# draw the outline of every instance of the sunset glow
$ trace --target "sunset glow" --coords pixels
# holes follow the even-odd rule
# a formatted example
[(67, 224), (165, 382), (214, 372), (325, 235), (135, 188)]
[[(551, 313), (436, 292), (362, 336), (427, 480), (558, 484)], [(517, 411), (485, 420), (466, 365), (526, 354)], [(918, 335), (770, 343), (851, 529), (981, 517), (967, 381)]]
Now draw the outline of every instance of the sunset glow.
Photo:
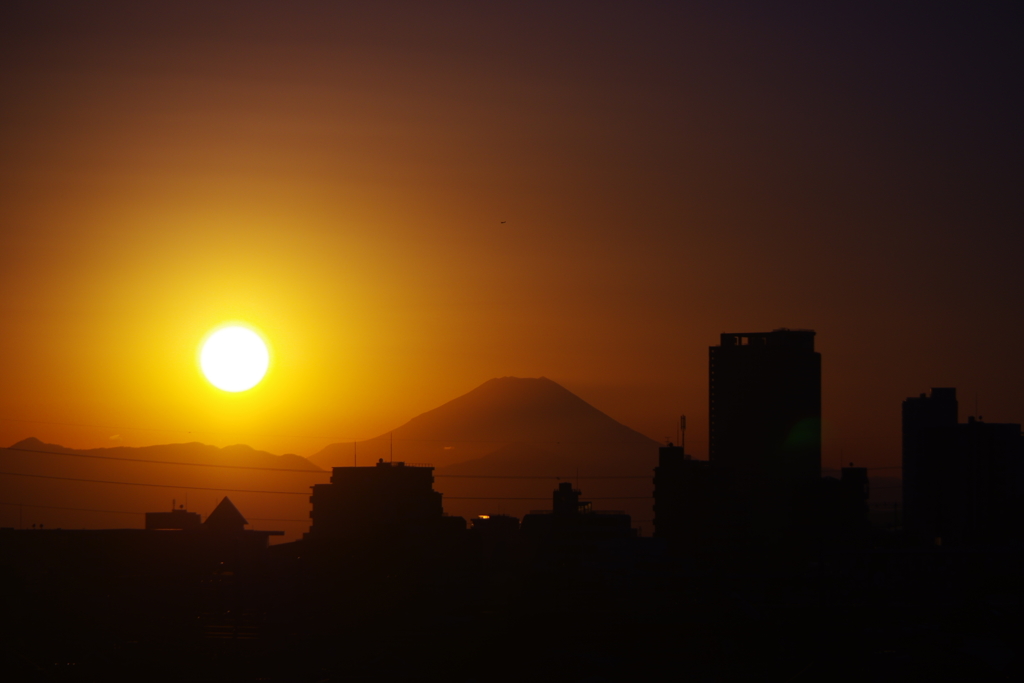
[(414, 680), (640, 680), (665, 671), (696, 680), (887, 679), (1024, 680), (1015, 644), (1024, 606), (1024, 267), (1024, 88), (1024, 11), (1016, 3), (514, 2), (5, 1), (0, 3), (0, 561), (5, 680)]
[(257, 333), (245, 327), (237, 326), (229, 326), (216, 331), (204, 342), (200, 356), (200, 364), (203, 374), (213, 385), (222, 390), (230, 392), (241, 392), (250, 389), (258, 384), (266, 374), (269, 364), (269, 355), (266, 345)]

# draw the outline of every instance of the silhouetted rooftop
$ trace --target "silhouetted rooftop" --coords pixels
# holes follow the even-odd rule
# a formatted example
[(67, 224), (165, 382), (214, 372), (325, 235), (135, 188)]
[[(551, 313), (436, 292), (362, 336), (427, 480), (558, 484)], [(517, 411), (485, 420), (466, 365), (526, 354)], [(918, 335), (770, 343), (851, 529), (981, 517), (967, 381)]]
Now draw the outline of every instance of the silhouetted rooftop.
[(226, 495), (222, 500), (208, 517), (205, 524), (211, 528), (224, 529), (229, 529), (243, 527), (249, 523), (247, 521)]

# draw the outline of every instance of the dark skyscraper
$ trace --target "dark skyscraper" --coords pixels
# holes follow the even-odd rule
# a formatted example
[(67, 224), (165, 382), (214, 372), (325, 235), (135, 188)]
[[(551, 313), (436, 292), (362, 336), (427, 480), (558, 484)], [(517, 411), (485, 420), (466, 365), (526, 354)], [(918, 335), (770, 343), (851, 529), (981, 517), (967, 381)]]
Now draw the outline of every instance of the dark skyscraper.
[(948, 509), (949, 496), (945, 493), (950, 487), (946, 473), (951, 472), (956, 458), (958, 407), (955, 388), (933, 388), (930, 396), (922, 393), (919, 397), (905, 399), (902, 408), (902, 457), (904, 528), (910, 536), (918, 540), (930, 540), (942, 537), (950, 525), (952, 511)]
[(960, 486), (957, 524), (951, 537), (954, 542), (978, 545), (994, 545), (1019, 544), (1024, 535), (1021, 528), (1024, 521), (1024, 444), (1020, 423), (986, 423), (980, 418), (971, 417), (966, 424), (958, 424), (958, 437), (959, 457), (956, 478)]
[(710, 461), (715, 465), (727, 468), (742, 478), (796, 482), (819, 480), (821, 469), (821, 357), (814, 349), (814, 331), (780, 329), (765, 333), (726, 333), (721, 335), (720, 346), (710, 347)]
[(909, 536), (918, 542), (960, 545), (998, 545), (1012, 542), (1021, 536), (1021, 525), (1024, 520), (1024, 445), (1019, 424), (987, 423), (971, 416), (966, 424), (958, 424), (958, 407), (955, 388), (933, 388), (931, 394), (907, 399), (903, 404), (903, 466), (904, 526)]

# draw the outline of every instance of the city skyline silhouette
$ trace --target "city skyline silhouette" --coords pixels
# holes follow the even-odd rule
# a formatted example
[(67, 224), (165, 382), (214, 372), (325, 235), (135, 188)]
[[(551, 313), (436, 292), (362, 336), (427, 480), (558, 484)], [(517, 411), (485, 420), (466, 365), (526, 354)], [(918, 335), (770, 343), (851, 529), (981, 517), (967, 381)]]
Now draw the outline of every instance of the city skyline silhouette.
[(1014, 680), (1024, 671), (1015, 636), (1023, 617), (1024, 515), (1024, 316), (1024, 230), (1020, 9), (1013, 5), (758, 2), (318, 2), (36, 3), (0, 3), (0, 563), (0, 648), (11, 680), (322, 681), (354, 680)]
[[(162, 507), (169, 499), (211, 505), (221, 492), (242, 497), (256, 519), (285, 522), (289, 541), (308, 529), (308, 508), (302, 494), (309, 485), (325, 482), (333, 466), (372, 465), (379, 458), (437, 466), (438, 487), (447, 497), (446, 511), (468, 517), (495, 512), (521, 516), (547, 497), (549, 485), (560, 480), (587, 481), (589, 493), (609, 507), (628, 508), (641, 529), (651, 533), (651, 470), (657, 463), (658, 442), (631, 431), (548, 379), (496, 378), (477, 389), (376, 438), (360, 442), (332, 444), (308, 459), (293, 454), (277, 456), (239, 445), (220, 449), (199, 443), (83, 450), (70, 449), (29, 438), (4, 449), (7, 493), (0, 502), (0, 526), (23, 526), (27, 506), (30, 521), (57, 527), (109, 528), (132, 519), (130, 526), (139, 526), (144, 512)], [(873, 502), (883, 510), (900, 499), (891, 475), (899, 475), (899, 467), (871, 469), (878, 481)], [(825, 467), (825, 473), (838, 477), (838, 469)]]

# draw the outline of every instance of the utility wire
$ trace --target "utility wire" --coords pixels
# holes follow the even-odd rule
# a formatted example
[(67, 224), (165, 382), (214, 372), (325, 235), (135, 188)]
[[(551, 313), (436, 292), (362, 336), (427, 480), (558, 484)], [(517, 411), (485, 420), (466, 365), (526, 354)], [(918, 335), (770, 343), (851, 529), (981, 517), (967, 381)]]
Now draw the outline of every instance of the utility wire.
[[(579, 444), (635, 444), (636, 441), (585, 440), (563, 439), (520, 440), (512, 439), (455, 439), (433, 438), (412, 438), (396, 437), (394, 441), (437, 443), (488, 443), (503, 444), (507, 443), (548, 444), (570, 443)], [(0, 420), (14, 422), (101, 429), (111, 431), (134, 431), (188, 434), (207, 434), (228, 435), (237, 433), (205, 430), (163, 429), (157, 428), (123, 427), (31, 420), (3, 417)], [(355, 439), (350, 437), (265, 434), (250, 434), (264, 438), (287, 438), (329, 441), (333, 444), (365, 443), (388, 440), (390, 432), (386, 434), (366, 439)], [(649, 440), (658, 443), (653, 438)]]
[(448, 474), (435, 474), (434, 478), (459, 478), (482, 479), (522, 479), (545, 480), (600, 480), (637, 479), (652, 480), (654, 475), (623, 475), (565, 476), (549, 475), (541, 476), (533, 475), (529, 476), (525, 475), (470, 475)]
[[(297, 473), (316, 475), (332, 475), (331, 471), (316, 469), (281, 468), (204, 463), (141, 459), (99, 455), (89, 453), (40, 450), (8, 447), (0, 450), (126, 462), (257, 471)], [(649, 475), (593, 475), (571, 476), (549, 475), (480, 475), (446, 474), (433, 474), (435, 478), (543, 480), (624, 480), (628, 479), (645, 480), (654, 479)], [(215, 489), (211, 488), (138, 483), (133, 485), (198, 490), (220, 490), (234, 492), (283, 493), (294, 494), (298, 492), (263, 491), (254, 491), (239, 489)], [(127, 482), (102, 481), (51, 476), (4, 472), (0, 472), (0, 475), (21, 476), (78, 481), (93, 481), (97, 483), (118, 484), (132, 484)], [(903, 469), (900, 466), (865, 468), (871, 470)]]
[[(310, 496), (308, 492), (238, 489), (148, 483), (98, 480), (46, 475), (8, 472), (0, 472), (0, 475), (15, 476), (67, 481), (104, 484), (166, 488), (223, 492), (294, 495)], [(509, 497), (454, 497), (448, 497), (449, 500), (550, 500), (550, 497), (525, 498)], [(648, 499), (652, 498), (650, 495), (640, 497), (594, 497), (590, 500)]]
[(17, 507), (39, 508), (68, 511), (101, 513), (116, 514), (143, 515), (146, 513), (113, 510), (93, 509), (54, 506), (30, 504), (4, 502), (0, 502), (0, 505), (5, 505)]
[(217, 487), (205, 487), (149, 483), (97, 480), (25, 473), (0, 472), (1, 475), (27, 477), (44, 479), (106, 484), (166, 488), (223, 492), (246, 493), (277, 494), (310, 496), (309, 492), (259, 490), (223, 488)]
[[(267, 467), (185, 462), (142, 459), (100, 455), (90, 453), (54, 451), (8, 447), (1, 450), (29, 453), (37, 453), (73, 457), (140, 463), (216, 468), (276, 472), (301, 473), (316, 475), (331, 475), (333, 472), (320, 469), (304, 469)], [(654, 475), (587, 475), (575, 476), (553, 475), (482, 475), (448, 474), (434, 474), (435, 478), (503, 479), (574, 480), (652, 479)], [(882, 466), (864, 468), (870, 470), (881, 470), (902, 469), (902, 466)]]
[[(19, 503), (15, 503), (0, 501), (0, 505), (5, 505), (17, 507), (25, 507), (41, 509), (47, 509), (67, 511), (88, 512), (133, 515), (145, 515), (145, 512), (93, 509), (55, 506)], [(259, 518), (247, 517), (253, 521), (295, 522), (302, 522), (309, 523), (309, 519), (260, 518)]]
[[(552, 496), (542, 497), (469, 497), (445, 496), (444, 500), (511, 500), (550, 501)], [(588, 501), (599, 500), (648, 500), (653, 499), (653, 496), (614, 496), (594, 497), (586, 496)]]
[[(237, 435), (237, 432), (229, 432), (210, 430), (192, 430), (169, 428), (161, 428), (101, 425), (20, 419), (0, 416), (0, 420), (11, 422), (75, 427), (113, 431), (130, 431), (186, 434)], [(333, 436), (309, 436), (257, 433), (250, 435), (266, 438), (306, 439), (347, 443), (353, 439)]]
[[(30, 453), (38, 453), (63, 456), (140, 463), (233, 469), (278, 472), (301, 473), (316, 475), (331, 475), (332, 472), (319, 469), (300, 469), (201, 463), (141, 459), (99, 455), (89, 453), (52, 451), (35, 449), (9, 448), (3, 450)], [(473, 475), (451, 474), (434, 474), (435, 478), (509, 479), (529, 479), (554, 480), (585, 479), (589, 480), (600, 479), (651, 479), (651, 476), (641, 475), (562, 476), (554, 475)]]
[(247, 519), (254, 521), (284, 522), (309, 523), (312, 521), (309, 519), (296, 519), (274, 518), (263, 518), (247, 517)]
[(95, 459), (154, 464), (175, 465), (202, 467), (235, 469), (281, 472), (290, 472), (323, 475), (328, 475), (332, 473), (321, 469), (303, 469), (248, 466), (170, 461), (141, 459), (99, 455), (77, 452), (63, 452), (32, 449), (14, 448), (9, 448), (3, 450), (31, 453), (38, 453)]

